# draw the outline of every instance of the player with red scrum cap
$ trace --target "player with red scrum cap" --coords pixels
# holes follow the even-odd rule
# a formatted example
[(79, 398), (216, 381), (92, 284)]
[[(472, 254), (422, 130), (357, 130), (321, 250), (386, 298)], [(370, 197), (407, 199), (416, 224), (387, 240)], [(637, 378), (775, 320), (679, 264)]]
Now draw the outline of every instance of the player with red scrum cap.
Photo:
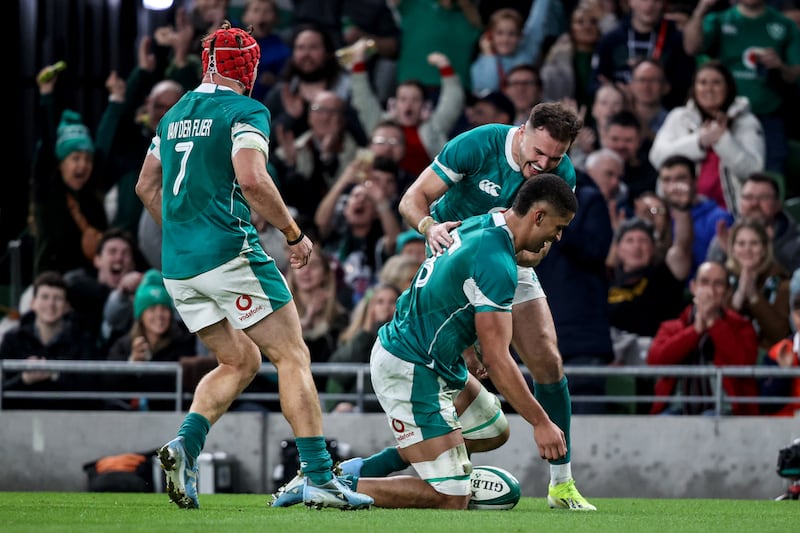
[(314, 246), (296, 224), (267, 171), (270, 114), (265, 105), (249, 97), (260, 56), (260, 48), (249, 32), (231, 27), (227, 21), (205, 39), (202, 57), (204, 76), (200, 86), (184, 95), (161, 119), (142, 167), (136, 189), (145, 207), (162, 227), (162, 269), (165, 285), (185, 325), (196, 333), (220, 363), (198, 383), (190, 409), (174, 438), (158, 450), (171, 501), (183, 508), (199, 508), (197, 489), (197, 460), (212, 425), (223, 415), (260, 369), (262, 352), (277, 367), (282, 410), (293, 431), (301, 460), (303, 481), (291, 496), (314, 508), (369, 509), (374, 499), (350, 490), (333, 473), (333, 465), (323, 433), (320, 402), (311, 374), (309, 353), (302, 336), (298, 314), (289, 289), (273, 259), (262, 247), (250, 219), (251, 208), (286, 235), (292, 269), (305, 267)]

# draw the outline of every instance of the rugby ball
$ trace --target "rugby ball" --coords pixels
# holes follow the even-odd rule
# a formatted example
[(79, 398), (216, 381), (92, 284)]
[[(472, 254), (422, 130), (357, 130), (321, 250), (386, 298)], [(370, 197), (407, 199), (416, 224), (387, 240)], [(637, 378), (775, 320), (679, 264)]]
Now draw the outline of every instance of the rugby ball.
[(510, 510), (520, 501), (521, 491), (518, 480), (509, 472), (501, 468), (492, 466), (474, 466), (470, 479), (472, 495), (468, 508), (476, 510)]

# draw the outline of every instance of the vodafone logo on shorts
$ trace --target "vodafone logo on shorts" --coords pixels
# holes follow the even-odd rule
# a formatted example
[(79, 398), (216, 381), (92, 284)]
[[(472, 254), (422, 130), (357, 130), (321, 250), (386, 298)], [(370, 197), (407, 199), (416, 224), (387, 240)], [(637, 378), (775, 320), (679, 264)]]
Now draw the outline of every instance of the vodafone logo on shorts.
[(252, 300), (249, 296), (245, 295), (240, 295), (236, 300), (235, 304), (238, 310), (243, 312), (248, 310), (252, 304)]
[(413, 430), (407, 431), (405, 424), (401, 421), (396, 419), (392, 419), (391, 424), (393, 430), (396, 434), (396, 439), (401, 442), (415, 435), (415, 431)]
[(240, 313), (238, 317), (238, 320), (243, 322), (251, 318), (264, 309), (264, 305), (257, 305), (253, 308), (253, 302), (251, 297), (247, 295), (240, 295), (235, 302), (235, 306)]

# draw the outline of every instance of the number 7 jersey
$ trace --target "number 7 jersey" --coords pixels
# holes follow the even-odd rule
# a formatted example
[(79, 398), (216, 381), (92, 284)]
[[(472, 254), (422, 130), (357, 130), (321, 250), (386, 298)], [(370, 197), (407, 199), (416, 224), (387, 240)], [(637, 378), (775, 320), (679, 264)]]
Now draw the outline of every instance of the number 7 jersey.
[(262, 103), (218, 85), (202, 84), (197, 89), (186, 94), (165, 114), (158, 126), (149, 151), (161, 160), (162, 168), (162, 269), (164, 278), (184, 279), (210, 270), (245, 252), (252, 252), (267, 257), (259, 242), (257, 232), (250, 222), (250, 208), (236, 179), (232, 162), (234, 139), (245, 133), (254, 133), (264, 139), (264, 143), (251, 143), (253, 148), (263, 147), (267, 159), (266, 148), (270, 133), (270, 114)]

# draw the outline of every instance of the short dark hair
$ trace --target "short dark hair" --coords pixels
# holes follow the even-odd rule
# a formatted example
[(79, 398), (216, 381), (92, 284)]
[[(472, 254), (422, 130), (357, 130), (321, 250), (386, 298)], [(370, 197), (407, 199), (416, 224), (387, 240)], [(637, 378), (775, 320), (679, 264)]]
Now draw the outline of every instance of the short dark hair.
[(62, 274), (56, 271), (48, 270), (49, 271), (44, 271), (37, 275), (33, 283), (33, 295), (36, 296), (40, 287), (45, 286), (58, 288), (62, 289), (66, 294), (67, 290), (67, 286)]
[(126, 241), (131, 248), (132, 253), (136, 248), (135, 241), (133, 235), (127, 231), (117, 227), (113, 227), (104, 231), (97, 246), (96, 255), (100, 255), (106, 243), (113, 239), (121, 239)]
[(409, 86), (417, 88), (419, 91), (423, 100), (426, 100), (428, 97), (427, 91), (424, 84), (420, 80), (416, 79), (409, 79), (404, 81), (397, 84), (395, 91), (397, 91), (400, 87), (405, 86)]
[(526, 180), (520, 188), (515, 199), (512, 207), (519, 216), (526, 216), (534, 202), (541, 201), (546, 202), (551, 205), (562, 215), (573, 214), (577, 211), (577, 199), (572, 189), (563, 178), (554, 174), (545, 173)]
[(507, 80), (507, 78), (512, 74), (519, 71), (525, 71), (529, 72), (533, 74), (535, 79), (535, 85), (540, 88), (542, 88), (542, 82), (540, 72), (538, 68), (534, 65), (529, 63), (522, 63), (515, 66), (508, 70), (505, 76)]
[(624, 127), (631, 127), (636, 128), (637, 132), (641, 132), (642, 128), (640, 120), (632, 111), (625, 109), (622, 110), (610, 116), (606, 124), (606, 131), (613, 125)]
[(692, 180), (696, 179), (696, 166), (694, 162), (684, 155), (676, 154), (668, 157), (662, 162), (659, 168), (661, 169), (666, 168), (670, 168), (681, 165), (687, 168), (688, 171)]
[(761, 172), (756, 172), (750, 174), (745, 180), (745, 182), (763, 183), (767, 183), (771, 186), (775, 194), (776, 198), (780, 198), (780, 189), (779, 185), (777, 181), (774, 177), (767, 173)]
[(646, 234), (654, 244), (655, 241), (653, 224), (646, 220), (637, 217), (633, 217), (623, 220), (620, 224), (615, 235), (615, 242), (618, 243), (627, 232), (634, 231), (640, 231)]
[(564, 106), (559, 102), (543, 102), (534, 106), (531, 111), (528, 121), (528, 127), (532, 129), (544, 128), (556, 141), (563, 142), (572, 143), (582, 127), (582, 122), (578, 116), (568, 108)]
[(391, 118), (383, 118), (377, 123), (375, 125), (372, 130), (372, 135), (378, 128), (382, 128), (384, 127), (389, 128), (393, 128), (398, 130), (402, 133), (404, 128), (395, 120)]
[(508, 123), (511, 123), (514, 119), (516, 113), (513, 102), (501, 91), (493, 91), (476, 100), (476, 103), (483, 102), (487, 103), (496, 109), (495, 110), (505, 114), (508, 116)]

